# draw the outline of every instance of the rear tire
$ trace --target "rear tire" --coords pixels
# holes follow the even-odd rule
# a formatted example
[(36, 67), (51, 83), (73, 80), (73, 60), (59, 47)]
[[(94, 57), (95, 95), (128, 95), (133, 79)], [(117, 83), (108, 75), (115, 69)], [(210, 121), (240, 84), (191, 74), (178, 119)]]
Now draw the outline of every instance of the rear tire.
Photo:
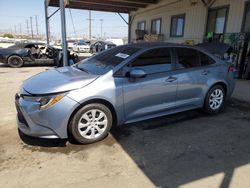
[(13, 55), (9, 57), (8, 60), (8, 64), (9, 66), (14, 68), (18, 68), (22, 67), (24, 63), (22, 58), (20, 56), (16, 55)]
[(225, 88), (220, 85), (216, 85), (212, 87), (208, 92), (205, 99), (204, 108), (205, 112), (209, 113), (210, 114), (216, 114), (220, 112), (224, 107), (225, 103), (225, 96), (226, 98), (225, 92)]
[(112, 124), (112, 114), (110, 110), (105, 105), (97, 103), (92, 103), (94, 104), (89, 104), (85, 106), (84, 106), (76, 112), (73, 116), (69, 125), (69, 130), (70, 136), (71, 136), (78, 142), (82, 144), (88, 144), (96, 142), (101, 140), (105, 138), (108, 134), (111, 128)]

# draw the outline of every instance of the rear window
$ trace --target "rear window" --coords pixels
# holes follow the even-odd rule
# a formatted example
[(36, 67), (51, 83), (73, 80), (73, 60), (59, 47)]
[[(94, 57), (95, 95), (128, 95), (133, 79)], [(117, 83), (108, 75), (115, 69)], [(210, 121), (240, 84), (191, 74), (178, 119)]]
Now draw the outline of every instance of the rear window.
[(177, 68), (189, 68), (196, 67), (200, 66), (199, 55), (197, 51), (193, 49), (189, 48), (176, 48), (176, 50), (178, 57), (178, 61), (179, 59), (178, 63)]

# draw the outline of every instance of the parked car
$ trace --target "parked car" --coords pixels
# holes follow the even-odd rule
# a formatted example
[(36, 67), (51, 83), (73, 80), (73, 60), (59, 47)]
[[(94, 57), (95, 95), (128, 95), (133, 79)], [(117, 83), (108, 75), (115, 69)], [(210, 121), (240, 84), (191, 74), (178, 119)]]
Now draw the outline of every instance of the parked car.
[(21, 67), (26, 63), (28, 64), (28, 63), (32, 62), (41, 64), (42, 63), (46, 63), (56, 64), (56, 59), (60, 50), (55, 48), (51, 46), (48, 46), (42, 43), (21, 43), (8, 47), (10, 48), (1, 48), (0, 51), (0, 62), (5, 63), (12, 67), (16, 68)]
[(117, 44), (115, 44), (111, 42), (98, 41), (96, 42), (91, 45), (90, 46), (90, 50), (89, 52), (93, 54), (94, 53), (98, 53), (107, 49), (109, 49), (117, 46), (115, 45)]
[(19, 130), (24, 133), (31, 136), (46, 138), (67, 138), (71, 136), (79, 142), (84, 144), (91, 143), (101, 140), (107, 135), (112, 126), (121, 125), (175, 113), (198, 108), (202, 108), (207, 112), (211, 114), (217, 114), (222, 110), (225, 104), (225, 100), (230, 97), (234, 89), (234, 82), (233, 75), (234, 67), (230, 66), (207, 51), (199, 47), (193, 47), (173, 44), (157, 43), (140, 43), (115, 47), (84, 60), (79, 64), (68, 67), (59, 68), (41, 73), (25, 81), (15, 99), (18, 116), (17, 120)]
[(73, 51), (76, 52), (89, 52), (90, 48), (90, 47), (86, 42), (82, 41), (78, 42), (76, 42), (73, 47)]
[(77, 41), (75, 40), (67, 40), (67, 46), (69, 50), (73, 50), (73, 48), (75, 44)]

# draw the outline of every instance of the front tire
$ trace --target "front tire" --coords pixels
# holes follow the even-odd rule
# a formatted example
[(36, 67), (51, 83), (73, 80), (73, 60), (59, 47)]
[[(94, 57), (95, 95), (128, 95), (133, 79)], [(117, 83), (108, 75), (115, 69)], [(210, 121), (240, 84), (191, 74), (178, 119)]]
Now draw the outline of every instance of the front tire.
[(18, 68), (22, 67), (24, 63), (22, 58), (20, 56), (16, 55), (13, 55), (9, 57), (8, 60), (8, 64), (9, 66), (14, 68)]
[(226, 98), (225, 92), (225, 88), (220, 85), (214, 85), (208, 92), (205, 101), (204, 105), (204, 109), (207, 113), (212, 114), (216, 114), (220, 112), (223, 108), (225, 103), (225, 96)]
[(84, 144), (88, 144), (96, 142), (101, 140), (105, 138), (108, 134), (111, 128), (112, 124), (112, 114), (110, 110), (105, 105), (97, 103), (92, 103), (94, 104), (89, 104), (83, 107), (76, 112), (72, 118), (72, 119), (69, 125), (69, 132), (72, 137), (78, 142)]

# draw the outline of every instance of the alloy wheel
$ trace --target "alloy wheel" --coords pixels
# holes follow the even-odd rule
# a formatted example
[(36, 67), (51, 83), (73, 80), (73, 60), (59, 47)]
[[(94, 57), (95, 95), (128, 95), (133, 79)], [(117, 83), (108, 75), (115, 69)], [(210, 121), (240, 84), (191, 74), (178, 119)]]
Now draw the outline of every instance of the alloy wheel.
[(224, 95), (222, 90), (217, 88), (217, 89), (214, 90), (211, 94), (209, 98), (209, 105), (212, 110), (216, 110), (220, 108), (222, 104), (224, 99)]
[(102, 110), (97, 109), (93, 109), (84, 113), (81, 117), (78, 123), (78, 130), (81, 136), (85, 138), (86, 139), (95, 139), (99, 137), (104, 133), (107, 128), (108, 124), (108, 119), (106, 115)]

